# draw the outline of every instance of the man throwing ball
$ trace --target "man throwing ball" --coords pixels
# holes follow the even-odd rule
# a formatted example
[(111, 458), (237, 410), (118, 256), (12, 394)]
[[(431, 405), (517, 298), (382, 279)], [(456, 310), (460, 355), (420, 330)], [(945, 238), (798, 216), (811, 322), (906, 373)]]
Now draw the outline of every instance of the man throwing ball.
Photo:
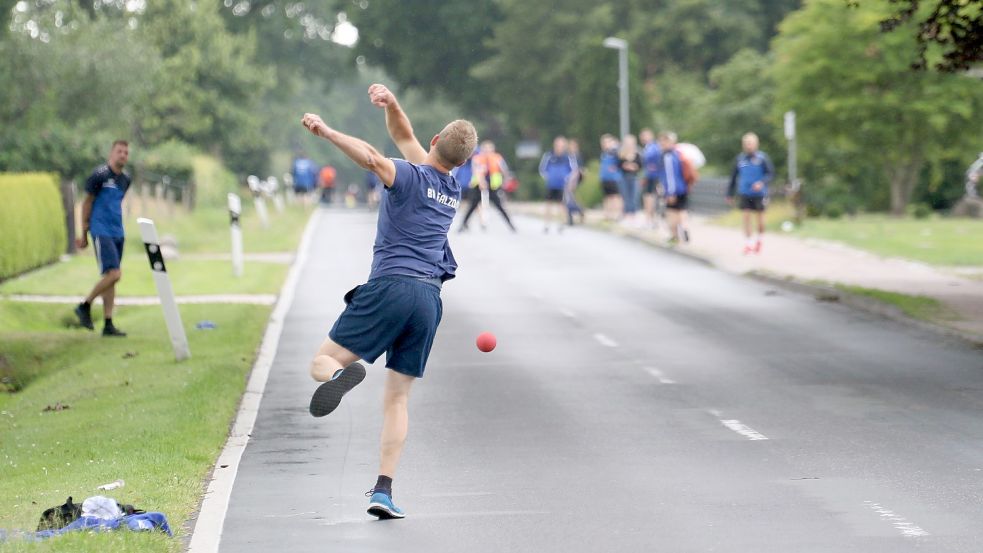
[(408, 420), (407, 405), (411, 384), (422, 376), (443, 310), (440, 295), (442, 283), (454, 277), (457, 265), (446, 238), (460, 201), (461, 189), (450, 171), (468, 160), (478, 140), (472, 123), (456, 119), (430, 140), (429, 152), (417, 141), (410, 122), (391, 91), (376, 83), (367, 91), (373, 104), (385, 110), (388, 133), (406, 160), (386, 158), (368, 143), (330, 128), (317, 114), (305, 114), (301, 123), (314, 134), (329, 141), (359, 166), (378, 175), (386, 189), (380, 204), (372, 266), (368, 282), (351, 290), (345, 297), (346, 307), (312, 361), (310, 369), (312, 377), (321, 383), (310, 400), (310, 413), (317, 418), (335, 411), (344, 395), (365, 378), (365, 369), (357, 360), (375, 361), (385, 351), (387, 370), (385, 386), (380, 469), (376, 484), (370, 492), (369, 513), (382, 519), (403, 518), (406, 514), (392, 503), (392, 482), (407, 434)]

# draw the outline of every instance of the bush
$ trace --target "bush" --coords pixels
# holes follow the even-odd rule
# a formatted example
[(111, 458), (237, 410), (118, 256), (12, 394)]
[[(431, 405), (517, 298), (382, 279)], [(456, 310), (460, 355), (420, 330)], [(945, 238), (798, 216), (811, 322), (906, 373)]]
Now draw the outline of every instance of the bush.
[(235, 175), (230, 172), (218, 159), (207, 155), (195, 155), (193, 160), (195, 191), (195, 202), (197, 206), (212, 207), (223, 207), (227, 205), (227, 193), (232, 192), (238, 192), (239, 184)]
[(4, 198), (0, 205), (0, 281), (57, 260), (66, 247), (67, 235), (64, 210), (57, 176), (49, 173), (20, 173), (16, 174), (0, 174), (0, 197)]
[(587, 165), (584, 171), (584, 177), (576, 192), (576, 197), (579, 204), (586, 208), (595, 207), (601, 204), (603, 199), (603, 193), (599, 179), (599, 161), (591, 161)]
[(844, 214), (844, 209), (841, 204), (835, 203), (827, 204), (824, 210), (824, 214), (831, 219), (837, 219), (841, 218)]
[(139, 152), (135, 161), (135, 175), (140, 182), (159, 183), (165, 177), (169, 178), (170, 186), (182, 192), (192, 186), (194, 173), (193, 158), (197, 153), (195, 149), (189, 145), (179, 141), (171, 140), (144, 152)]
[(909, 211), (914, 218), (919, 219), (925, 219), (931, 216), (933, 211), (931, 207), (927, 204), (923, 203), (917, 203), (910, 207)]

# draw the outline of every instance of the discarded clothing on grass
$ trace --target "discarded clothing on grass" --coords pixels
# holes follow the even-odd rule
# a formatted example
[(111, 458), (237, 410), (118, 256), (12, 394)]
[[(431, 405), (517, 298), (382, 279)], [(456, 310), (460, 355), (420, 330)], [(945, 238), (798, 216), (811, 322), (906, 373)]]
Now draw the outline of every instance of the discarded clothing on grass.
[(91, 516), (83, 516), (67, 526), (59, 529), (7, 534), (4, 530), (0, 530), (0, 543), (18, 538), (28, 541), (40, 541), (70, 532), (87, 531), (114, 531), (119, 530), (142, 531), (161, 531), (169, 536), (173, 536), (165, 515), (157, 512), (144, 513), (124, 516), (114, 519), (108, 519)]

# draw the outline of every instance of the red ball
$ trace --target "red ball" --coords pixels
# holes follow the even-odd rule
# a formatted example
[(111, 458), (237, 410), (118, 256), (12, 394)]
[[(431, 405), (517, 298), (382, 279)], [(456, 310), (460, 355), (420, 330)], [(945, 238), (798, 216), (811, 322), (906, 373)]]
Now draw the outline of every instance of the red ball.
[(483, 332), (477, 337), (476, 344), (478, 349), (483, 352), (490, 352), (497, 346), (497, 340), (494, 334), (490, 332)]

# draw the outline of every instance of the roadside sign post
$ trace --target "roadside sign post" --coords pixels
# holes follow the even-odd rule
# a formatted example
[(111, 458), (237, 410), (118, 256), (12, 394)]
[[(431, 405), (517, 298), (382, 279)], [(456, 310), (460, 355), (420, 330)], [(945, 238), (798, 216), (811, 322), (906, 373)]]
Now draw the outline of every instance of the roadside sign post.
[(168, 276), (165, 263), (161, 253), (158, 235), (153, 220), (140, 217), (137, 221), (140, 228), (141, 237), (144, 243), (154, 280), (157, 288), (172, 346), (175, 354), (176, 360), (180, 361), (190, 358), (190, 350), (171, 283)]
[(279, 183), (275, 176), (269, 176), (266, 182), (267, 184), (266, 191), (271, 197), (278, 213), (283, 213), (285, 208), (283, 197), (279, 194)]
[(230, 220), (230, 224), (233, 272), (236, 277), (241, 277), (243, 273), (243, 241), (240, 223), (241, 207), (241, 199), (236, 193), (228, 193), (228, 205)]
[(789, 182), (788, 187), (792, 194), (792, 198), (795, 209), (796, 224), (801, 224), (804, 215), (801, 189), (801, 185), (797, 178), (796, 139), (796, 115), (794, 111), (789, 111), (784, 114), (784, 134), (788, 144), (788, 178)]

